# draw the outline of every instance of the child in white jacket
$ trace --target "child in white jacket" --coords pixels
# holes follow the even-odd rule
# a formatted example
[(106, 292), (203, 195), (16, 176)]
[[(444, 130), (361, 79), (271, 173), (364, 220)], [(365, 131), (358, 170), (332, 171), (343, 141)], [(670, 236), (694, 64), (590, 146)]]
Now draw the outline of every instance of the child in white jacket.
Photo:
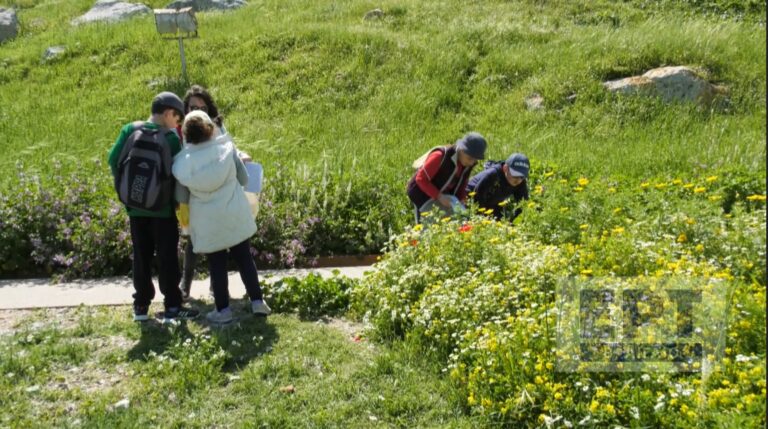
[(180, 203), (189, 202), (189, 232), (196, 254), (207, 254), (211, 281), (216, 308), (206, 316), (209, 321), (215, 323), (227, 323), (233, 320), (229, 302), (227, 267), (228, 252), (235, 261), (250, 299), (252, 312), (258, 315), (267, 315), (272, 312), (263, 299), (256, 266), (251, 255), (249, 239), (256, 231), (256, 225), (248, 202), (242, 187), (248, 180), (245, 168), (227, 135), (215, 137), (215, 124), (205, 112), (198, 110), (190, 113), (186, 116), (182, 130), (187, 144), (173, 160), (173, 173), (177, 180), (177, 199)]

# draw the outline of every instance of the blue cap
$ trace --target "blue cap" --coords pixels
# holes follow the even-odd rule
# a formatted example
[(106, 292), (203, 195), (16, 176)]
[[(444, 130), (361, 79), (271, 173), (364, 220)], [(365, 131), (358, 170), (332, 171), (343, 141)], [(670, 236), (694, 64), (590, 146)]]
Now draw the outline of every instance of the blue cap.
[(527, 178), (529, 173), (530, 165), (529, 160), (524, 154), (518, 153), (513, 153), (505, 162), (512, 176)]

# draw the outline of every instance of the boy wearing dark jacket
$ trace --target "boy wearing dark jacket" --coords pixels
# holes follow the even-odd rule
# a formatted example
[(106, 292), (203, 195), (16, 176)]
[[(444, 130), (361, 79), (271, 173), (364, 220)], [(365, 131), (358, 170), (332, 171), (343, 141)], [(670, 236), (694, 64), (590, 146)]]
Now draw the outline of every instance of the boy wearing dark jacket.
[[(467, 189), (468, 193), (474, 192), (473, 198), (481, 209), (493, 209), (493, 216), (500, 221), (504, 215), (504, 202), (511, 198), (516, 203), (529, 198), (527, 179), (530, 167), (529, 159), (524, 154), (514, 153), (506, 161), (494, 163), (490, 162), (486, 163), (485, 169), (470, 179)], [(511, 222), (523, 211), (518, 206), (509, 218)]]

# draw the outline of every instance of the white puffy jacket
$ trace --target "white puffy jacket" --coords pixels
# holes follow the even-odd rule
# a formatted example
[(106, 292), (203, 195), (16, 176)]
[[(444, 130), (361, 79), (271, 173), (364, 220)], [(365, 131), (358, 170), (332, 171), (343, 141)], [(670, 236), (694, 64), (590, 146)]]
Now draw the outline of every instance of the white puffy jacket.
[(178, 196), (186, 193), (184, 187), (189, 190), (189, 232), (195, 253), (210, 253), (229, 248), (251, 237), (257, 229), (250, 207), (242, 187), (247, 183), (247, 173), (228, 135), (224, 135), (200, 144), (187, 144), (174, 158), (172, 170), (177, 180), (177, 201), (183, 202), (187, 199)]

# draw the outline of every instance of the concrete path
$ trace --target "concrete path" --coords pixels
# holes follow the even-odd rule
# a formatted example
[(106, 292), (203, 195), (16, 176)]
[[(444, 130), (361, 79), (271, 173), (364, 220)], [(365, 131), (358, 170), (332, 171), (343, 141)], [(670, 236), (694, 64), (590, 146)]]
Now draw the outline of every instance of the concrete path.
[[(83, 305), (128, 305), (132, 303), (133, 286), (130, 277), (114, 277), (101, 279), (81, 280), (65, 283), (51, 283), (49, 279), (0, 280), (0, 309), (22, 309), (52, 307), (69, 307)], [(371, 266), (357, 266), (351, 267), (277, 270), (259, 270), (260, 280), (270, 283), (287, 276), (304, 276), (311, 272), (317, 273), (325, 277), (331, 277), (333, 270), (339, 270), (341, 275), (352, 278), (361, 278), (365, 271), (371, 270)], [(193, 281), (191, 292), (192, 298), (212, 300), (209, 295), (209, 279)], [(229, 274), (229, 289), (232, 297), (242, 297), (245, 293), (245, 289), (237, 271)], [(154, 303), (162, 305), (162, 296), (157, 288), (157, 279), (154, 279), (156, 294)]]

